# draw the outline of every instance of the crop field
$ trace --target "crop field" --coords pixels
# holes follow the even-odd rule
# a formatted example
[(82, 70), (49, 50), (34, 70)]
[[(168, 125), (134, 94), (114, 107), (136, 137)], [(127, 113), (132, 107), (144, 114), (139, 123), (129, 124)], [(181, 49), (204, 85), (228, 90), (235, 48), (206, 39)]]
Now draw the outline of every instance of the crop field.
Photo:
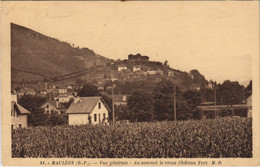
[(100, 125), (93, 126), (89, 125), (75, 126), (36, 127), (27, 129), (22, 129), (12, 130), (12, 157), (69, 157), (80, 158), (84, 157), (89, 158), (163, 158), (196, 158), (203, 157), (207, 158), (230, 157), (252, 157), (252, 119), (244, 118), (227, 118), (226, 118), (169, 122), (134, 123), (127, 125), (113, 125), (108, 126)]

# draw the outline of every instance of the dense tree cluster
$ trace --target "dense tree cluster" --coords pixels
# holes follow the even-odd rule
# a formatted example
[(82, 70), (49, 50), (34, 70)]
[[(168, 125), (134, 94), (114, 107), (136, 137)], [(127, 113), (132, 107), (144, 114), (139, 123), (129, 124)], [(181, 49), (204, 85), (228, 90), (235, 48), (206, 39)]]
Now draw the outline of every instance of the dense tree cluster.
[[(224, 105), (243, 104), (243, 90), (244, 92), (244, 98), (247, 98), (252, 92), (252, 82), (245, 88), (237, 82), (233, 82), (228, 80), (221, 84), (217, 84), (214, 82), (212, 82), (213, 88), (206, 88), (203, 84), (200, 90), (186, 90), (185, 92), (181, 92), (176, 86), (177, 120), (200, 119), (202, 113), (197, 110), (197, 106), (201, 104), (201, 102), (214, 102), (214, 97), (216, 94), (216, 99), (217, 105), (224, 104)], [(154, 91), (151, 94), (143, 92), (136, 92), (131, 94), (129, 98), (128, 105), (128, 111), (123, 114), (118, 115), (129, 115), (130, 120), (151, 120), (153, 118), (152, 120), (163, 121), (164, 120), (174, 120), (174, 85), (172, 81), (167, 79), (163, 79), (154, 87)], [(239, 112), (236, 108), (237, 113), (234, 115), (245, 116), (246, 112), (244, 109), (239, 109)], [(144, 103), (148, 100), (145, 99), (151, 99), (148, 103)], [(141, 115), (147, 118), (139, 118)], [(125, 119), (125, 117), (121, 117), (121, 119)], [(147, 110), (142, 109), (147, 107)], [(149, 114), (146, 112), (149, 111)], [(136, 117), (135, 119), (132, 117)]]

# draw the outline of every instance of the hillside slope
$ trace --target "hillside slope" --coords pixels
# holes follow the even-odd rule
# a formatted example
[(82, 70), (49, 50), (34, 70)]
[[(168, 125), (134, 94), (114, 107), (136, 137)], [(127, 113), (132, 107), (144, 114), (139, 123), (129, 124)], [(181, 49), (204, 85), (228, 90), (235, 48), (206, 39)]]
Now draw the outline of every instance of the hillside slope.
[(19, 82), (23, 80), (29, 81), (42, 80), (46, 77), (53, 77), (58, 75), (62, 75), (85, 69), (90, 67), (94, 64), (103, 65), (110, 61), (110, 59), (104, 57), (96, 54), (95, 52), (87, 48), (78, 48), (72, 47), (69, 43), (60, 41), (56, 39), (49, 37), (37, 32), (27, 28), (11, 23), (11, 60), (12, 78), (12, 82)]

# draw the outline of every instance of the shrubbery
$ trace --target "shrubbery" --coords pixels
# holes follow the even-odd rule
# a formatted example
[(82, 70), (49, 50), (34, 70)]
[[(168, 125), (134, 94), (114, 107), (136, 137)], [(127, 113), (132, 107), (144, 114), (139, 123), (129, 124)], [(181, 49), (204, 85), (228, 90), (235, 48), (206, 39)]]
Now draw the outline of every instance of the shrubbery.
[(37, 112), (32, 113), (32, 115), (29, 115), (28, 122), (29, 122), (29, 126), (49, 126), (64, 125), (68, 123), (68, 119), (67, 114), (58, 114), (54, 113), (50, 114), (44, 114), (42, 110), (40, 110)]

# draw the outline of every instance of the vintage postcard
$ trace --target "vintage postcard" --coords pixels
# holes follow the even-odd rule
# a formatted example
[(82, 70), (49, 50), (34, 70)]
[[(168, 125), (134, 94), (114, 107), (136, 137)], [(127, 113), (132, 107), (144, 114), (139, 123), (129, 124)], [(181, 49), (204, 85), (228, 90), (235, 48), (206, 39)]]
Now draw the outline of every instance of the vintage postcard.
[(73, 1), (2, 1), (0, 5), (0, 14), (1, 92), (1, 153), (2, 165), (21, 166), (260, 166), (259, 57), (259, 1)]

